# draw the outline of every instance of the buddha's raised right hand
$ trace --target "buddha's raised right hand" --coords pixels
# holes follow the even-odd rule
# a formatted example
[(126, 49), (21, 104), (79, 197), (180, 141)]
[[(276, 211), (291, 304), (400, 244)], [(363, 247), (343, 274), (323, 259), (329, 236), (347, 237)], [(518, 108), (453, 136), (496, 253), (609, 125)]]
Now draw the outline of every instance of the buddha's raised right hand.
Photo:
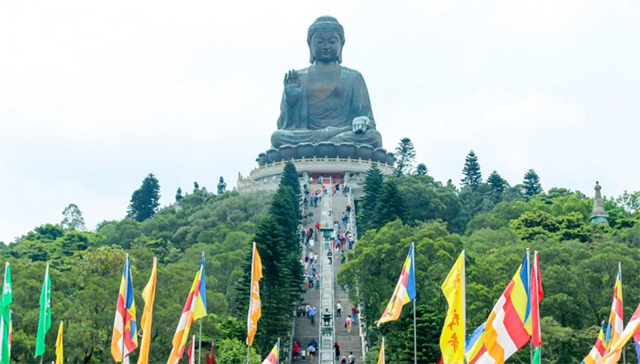
[(286, 73), (284, 79), (285, 91), (285, 95), (288, 105), (292, 106), (296, 104), (300, 98), (301, 94), (301, 88), (299, 84), (298, 74), (296, 70), (291, 70)]

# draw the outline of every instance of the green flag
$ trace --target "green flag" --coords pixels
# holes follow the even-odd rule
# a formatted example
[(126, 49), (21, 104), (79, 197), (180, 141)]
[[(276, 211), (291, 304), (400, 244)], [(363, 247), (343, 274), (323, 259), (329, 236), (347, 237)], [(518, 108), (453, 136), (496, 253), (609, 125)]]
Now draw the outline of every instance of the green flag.
[(2, 297), (0, 301), (0, 333), (1, 337), (0, 360), (0, 364), (9, 364), (10, 354), (9, 332), (10, 328), (11, 315), (10, 306), (12, 302), (12, 292), (10, 268), (10, 264), (6, 261), (4, 280), (2, 290)]
[(42, 287), (39, 305), (40, 305), (40, 312), (37, 335), (36, 341), (35, 356), (36, 357), (43, 355), (45, 351), (45, 337), (51, 325), (51, 283), (49, 275), (49, 264), (47, 264), (45, 275)]
[(540, 358), (540, 347), (537, 348), (536, 347), (533, 355), (532, 364), (539, 364), (541, 363)]

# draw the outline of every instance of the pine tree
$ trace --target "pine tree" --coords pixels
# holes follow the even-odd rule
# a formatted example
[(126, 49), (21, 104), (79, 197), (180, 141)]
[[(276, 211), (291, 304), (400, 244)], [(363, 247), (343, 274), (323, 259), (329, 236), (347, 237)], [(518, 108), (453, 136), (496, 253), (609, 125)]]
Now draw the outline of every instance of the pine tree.
[(183, 198), (182, 193), (182, 192), (181, 188), (178, 188), (176, 192), (175, 198), (176, 202), (178, 202)]
[(463, 169), (463, 173), (464, 177), (461, 181), (463, 186), (468, 186), (475, 190), (482, 182), (482, 177), (477, 157), (472, 149), (467, 156), (465, 160), (465, 164)]
[(505, 189), (506, 181), (499, 175), (497, 171), (494, 170), (490, 175), (487, 180), (487, 184), (491, 187), (492, 191), (494, 191), (499, 194), (503, 193)]
[(127, 217), (132, 218), (140, 222), (143, 221), (152, 216), (157, 212), (159, 205), (160, 193), (159, 195), (160, 187), (159, 182), (151, 172), (143, 181), (141, 187), (137, 190), (133, 192), (128, 209)]
[(399, 177), (406, 174), (410, 174), (415, 158), (416, 152), (413, 143), (410, 138), (406, 137), (402, 138), (395, 150), (396, 164), (394, 171), (394, 176)]
[(358, 215), (358, 225), (361, 229), (361, 233), (372, 228), (371, 224), (373, 216), (374, 216), (379, 194), (382, 188), (383, 178), (381, 171), (374, 163), (371, 168), (367, 172), (363, 189), (364, 195), (361, 202)]
[(528, 196), (533, 196), (543, 192), (543, 190), (540, 183), (540, 179), (536, 172), (532, 169), (528, 170), (524, 176), (523, 185), (524, 194)]
[(383, 183), (379, 198), (375, 209), (375, 213), (372, 219), (372, 228), (379, 229), (389, 222), (399, 219), (403, 221), (406, 219), (406, 210), (403, 199), (398, 190), (396, 183), (392, 180), (388, 180)]
[(428, 173), (428, 169), (424, 163), (421, 163), (417, 165), (415, 172), (416, 175), (425, 175)]
[[(272, 337), (285, 337), (290, 330), (290, 315), (298, 301), (292, 301), (290, 291), (285, 288), (291, 285), (290, 281), (292, 277), (291, 265), (288, 259), (289, 252), (286, 246), (283, 229), (271, 214), (267, 214), (258, 224), (254, 237), (263, 267), (263, 277), (260, 281), (260, 291), (262, 310), (262, 315), (258, 323), (258, 330), (253, 345), (260, 352), (266, 355), (273, 345)], [(240, 311), (240, 316), (247, 314), (251, 279), (251, 269), (252, 249), (247, 249), (246, 267), (243, 271), (243, 276), (238, 287), (238, 307)], [(301, 266), (298, 260), (297, 265)], [(301, 282), (297, 282), (299, 287)]]
[(292, 161), (286, 161), (281, 178), (280, 185), (284, 185), (290, 187), (296, 196), (301, 196), (300, 182), (299, 184), (298, 174), (295, 165)]

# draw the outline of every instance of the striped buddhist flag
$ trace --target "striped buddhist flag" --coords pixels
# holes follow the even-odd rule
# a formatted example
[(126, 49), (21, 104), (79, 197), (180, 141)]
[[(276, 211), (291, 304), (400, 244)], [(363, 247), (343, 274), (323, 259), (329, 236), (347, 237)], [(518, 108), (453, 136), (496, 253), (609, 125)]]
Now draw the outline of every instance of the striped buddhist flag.
[(279, 364), (279, 354), (280, 340), (279, 338), (271, 351), (267, 356), (262, 363), (263, 364)]
[(534, 358), (532, 362), (534, 364), (540, 364), (540, 348), (542, 344), (540, 321), (539, 305), (544, 296), (541, 279), (538, 252), (535, 250), (533, 264), (531, 270), (530, 290), (531, 314), (531, 323), (532, 327), (531, 334), (531, 340), (533, 348), (535, 348)]
[(605, 354), (599, 363), (606, 364), (616, 364), (619, 360), (622, 353), (622, 350), (629, 340), (634, 336), (638, 336), (640, 333), (640, 306), (639, 304), (627, 325), (616, 341), (612, 343), (609, 348), (609, 352)]
[(465, 356), (468, 364), (475, 364), (479, 359), (486, 351), (486, 349), (483, 344), (485, 331), (484, 323), (479, 326), (476, 329), (465, 341)]
[(415, 274), (414, 245), (412, 242), (409, 252), (402, 269), (399, 279), (392, 296), (381, 317), (377, 322), (377, 326), (383, 323), (397, 320), (400, 316), (404, 305), (414, 300), (416, 295), (415, 280)]
[(505, 360), (529, 342), (531, 333), (524, 324), (530, 320), (529, 287), (530, 271), (528, 254), (526, 254), (519, 268), (494, 307), (485, 325), (484, 345), (487, 351), (478, 359), (477, 364), (503, 364)]
[(55, 364), (64, 364), (64, 360), (63, 339), (63, 328), (64, 326), (62, 320), (60, 323), (55, 346), (55, 351), (56, 359)]
[(384, 341), (384, 337), (382, 337), (382, 342), (378, 359), (377, 364), (384, 364), (386, 363), (385, 352)]
[(142, 297), (145, 303), (141, 321), (141, 326), (142, 336), (137, 364), (148, 364), (149, 360), (149, 352), (152, 329), (153, 306), (155, 298), (155, 294), (157, 277), (157, 258), (154, 256), (151, 275), (149, 280), (142, 293)]
[(129, 255), (127, 253), (118, 296), (112, 338), (111, 353), (115, 362), (129, 363), (129, 354), (138, 347), (137, 332), (136, 311), (134, 299), (133, 284), (131, 275)]
[(247, 321), (247, 333), (246, 344), (251, 347), (257, 330), (257, 323), (261, 316), (261, 303), (259, 285), (259, 280), (263, 277), (262, 272), (262, 265), (260, 256), (255, 242), (253, 242), (252, 261), (251, 284), (250, 300)]
[(441, 288), (448, 304), (448, 309), (440, 339), (440, 347), (442, 355), (442, 362), (445, 364), (464, 364), (465, 358), (465, 322), (466, 318), (465, 305), (465, 252), (462, 251), (442, 285)]
[(187, 354), (188, 354), (188, 364), (195, 364), (196, 360), (195, 351), (195, 335), (193, 335), (189, 347)]
[(203, 252), (201, 261), (183, 309), (172, 343), (172, 350), (167, 364), (177, 364), (182, 357), (186, 348), (186, 344), (189, 336), (190, 327), (193, 322), (207, 315), (205, 276), (205, 257)]
[(619, 262), (619, 267), (614, 288), (611, 310), (605, 335), (604, 348), (605, 346), (605, 354), (609, 352), (611, 345), (617, 341), (624, 327), (623, 314), (624, 316), (623, 307), (623, 300), (621, 272), (621, 265)]
[(582, 360), (581, 364), (598, 364), (604, 355), (605, 353), (604, 343), (605, 337), (605, 326), (603, 321), (600, 329), (599, 334), (595, 343), (588, 355)]

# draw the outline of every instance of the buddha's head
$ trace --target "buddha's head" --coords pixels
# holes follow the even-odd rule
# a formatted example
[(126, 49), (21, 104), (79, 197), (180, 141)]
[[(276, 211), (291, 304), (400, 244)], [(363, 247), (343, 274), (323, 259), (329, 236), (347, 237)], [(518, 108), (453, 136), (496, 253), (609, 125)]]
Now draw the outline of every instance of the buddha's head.
[(308, 30), (307, 40), (310, 51), (310, 63), (314, 63), (316, 60), (324, 63), (337, 61), (338, 63), (342, 63), (342, 51), (345, 41), (343, 26), (334, 17), (328, 16), (321, 16), (315, 20)]

